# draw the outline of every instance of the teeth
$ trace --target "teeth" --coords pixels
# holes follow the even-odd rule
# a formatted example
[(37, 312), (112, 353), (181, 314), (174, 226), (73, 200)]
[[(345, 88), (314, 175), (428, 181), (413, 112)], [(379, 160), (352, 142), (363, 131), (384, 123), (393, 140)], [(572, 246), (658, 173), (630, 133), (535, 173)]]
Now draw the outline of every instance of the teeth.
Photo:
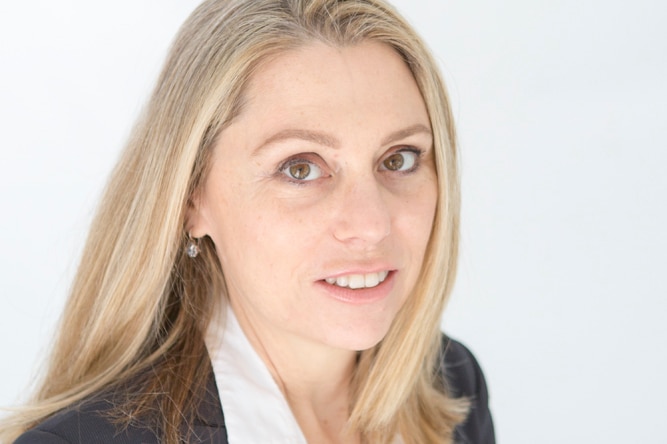
[(364, 275), (350, 275), (349, 278), (349, 288), (354, 289), (362, 288), (365, 287), (365, 279)]
[(372, 288), (378, 285), (385, 280), (388, 274), (388, 271), (383, 271), (376, 273), (347, 275), (336, 278), (328, 278), (324, 280), (329, 284), (341, 287), (348, 287), (352, 289), (368, 288)]
[(374, 287), (378, 285), (379, 283), (380, 276), (377, 274), (369, 274), (364, 276), (364, 286), (368, 288)]

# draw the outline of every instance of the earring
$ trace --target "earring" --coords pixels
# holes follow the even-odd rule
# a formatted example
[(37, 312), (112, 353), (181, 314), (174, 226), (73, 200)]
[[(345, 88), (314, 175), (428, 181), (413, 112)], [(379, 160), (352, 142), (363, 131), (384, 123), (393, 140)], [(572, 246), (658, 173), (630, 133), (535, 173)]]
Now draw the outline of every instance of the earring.
[(186, 250), (187, 255), (191, 258), (196, 258), (198, 255), (200, 251), (198, 244), (198, 239), (193, 239), (188, 233), (189, 241)]

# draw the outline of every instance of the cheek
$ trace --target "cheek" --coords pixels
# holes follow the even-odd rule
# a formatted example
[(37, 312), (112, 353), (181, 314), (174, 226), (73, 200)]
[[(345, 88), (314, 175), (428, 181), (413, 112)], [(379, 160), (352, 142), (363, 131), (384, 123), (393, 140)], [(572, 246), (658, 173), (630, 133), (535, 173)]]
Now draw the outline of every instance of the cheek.
[(410, 237), (416, 241), (425, 244), (430, 236), (434, 220), (436, 210), (438, 193), (437, 192), (437, 184), (435, 180), (429, 181), (417, 188), (418, 192), (412, 193), (403, 200), (401, 211), (403, 218), (402, 226), (404, 230), (410, 233)]
[(290, 275), (298, 265), (298, 261), (303, 259), (312, 249), (308, 239), (312, 239), (311, 233), (315, 225), (303, 211), (295, 211), (282, 205), (280, 201), (246, 193), (246, 198), (242, 199), (231, 197), (226, 200), (226, 204), (219, 207), (214, 239), (223, 270), (228, 279), (237, 280), (236, 285), (257, 287), (269, 282), (277, 282), (283, 276)]
[(437, 202), (437, 189), (435, 184), (434, 186), (420, 187), (420, 192), (415, 194), (405, 202), (401, 212), (402, 218), (398, 219), (395, 227), (398, 234), (402, 240), (405, 250), (408, 255), (409, 264), (405, 270), (408, 271), (406, 285), (406, 289), (411, 288), (414, 286), (422, 269), (425, 253), (430, 239), (433, 226)]

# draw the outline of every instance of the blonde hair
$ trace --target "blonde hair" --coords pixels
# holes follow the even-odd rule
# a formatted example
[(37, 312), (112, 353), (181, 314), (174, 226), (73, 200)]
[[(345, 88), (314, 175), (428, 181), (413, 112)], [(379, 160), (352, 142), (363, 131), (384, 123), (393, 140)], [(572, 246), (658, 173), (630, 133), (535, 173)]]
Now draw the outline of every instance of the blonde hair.
[(454, 128), (447, 94), (437, 66), (421, 39), (393, 8), (381, 0), (207, 0), (194, 11), (179, 31), (153, 94), (114, 171), (92, 225), (44, 379), (33, 402), (5, 420), (0, 438), (11, 442), (17, 435), (59, 410), (105, 389), (125, 393), (117, 409), (120, 419), (140, 416), (152, 418), (166, 443), (180, 442), (180, 427), (192, 418), (194, 407), (204, 394), (209, 365), (202, 334), (225, 293), (224, 278), (211, 240), (203, 238), (200, 257), (193, 260), (186, 256), (185, 215), (192, 195), (205, 177), (211, 148), (216, 137), (243, 109), (243, 91), (254, 72), (267, 57), (316, 41), (339, 46), (352, 45), (368, 39), (392, 46), (408, 64), (421, 92), (431, 120), (440, 189), (435, 220), (419, 283), (394, 321), (386, 337), (374, 348), (361, 352), (355, 379), (349, 428), (371, 442), (388, 442), (399, 432), (408, 443), (450, 442), (455, 425), (465, 417), (466, 403), (448, 398), (437, 380), (436, 362), (441, 340), (439, 321), (456, 274), (459, 220), (459, 191)]

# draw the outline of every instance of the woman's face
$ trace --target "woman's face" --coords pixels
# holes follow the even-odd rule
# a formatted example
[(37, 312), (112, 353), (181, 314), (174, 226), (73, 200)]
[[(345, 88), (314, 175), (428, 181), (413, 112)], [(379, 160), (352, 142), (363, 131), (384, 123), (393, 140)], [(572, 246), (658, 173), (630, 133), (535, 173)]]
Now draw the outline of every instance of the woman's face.
[(304, 341), (350, 350), (368, 349), (381, 340), (418, 279), (433, 222), (438, 194), (430, 124), (425, 105), (409, 69), (393, 49), (378, 43), (368, 42), (340, 49), (317, 43), (282, 54), (262, 64), (249, 83), (243, 112), (221, 133), (215, 145), (208, 176), (195, 197), (195, 205), (188, 217), (192, 236), (209, 235), (215, 244), (235, 312), (254, 333), (272, 340)]

